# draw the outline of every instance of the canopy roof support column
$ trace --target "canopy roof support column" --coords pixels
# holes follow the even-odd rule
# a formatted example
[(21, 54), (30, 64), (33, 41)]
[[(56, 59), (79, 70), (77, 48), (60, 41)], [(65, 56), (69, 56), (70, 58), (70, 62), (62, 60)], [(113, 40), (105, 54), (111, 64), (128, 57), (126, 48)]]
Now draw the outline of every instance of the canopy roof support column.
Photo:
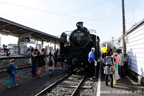
[(56, 41), (54, 41), (54, 49), (56, 52)]
[(20, 35), (18, 38), (18, 54), (20, 54)]
[(43, 47), (44, 41), (42, 39), (41, 44), (42, 42), (42, 49)]

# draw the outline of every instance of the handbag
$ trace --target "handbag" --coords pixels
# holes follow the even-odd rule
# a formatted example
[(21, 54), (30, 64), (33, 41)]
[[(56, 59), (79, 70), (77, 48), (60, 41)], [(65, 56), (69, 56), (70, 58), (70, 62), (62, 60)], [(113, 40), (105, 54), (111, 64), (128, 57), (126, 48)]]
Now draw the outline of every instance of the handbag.
[(110, 67), (110, 71), (113, 72), (115, 72), (115, 67), (113, 63), (113, 58), (111, 58), (112, 64)]
[(110, 71), (113, 72), (115, 72), (115, 66), (111, 65), (110, 67)]
[(117, 80), (121, 79), (120, 78), (119, 74), (115, 71), (114, 75), (114, 79)]

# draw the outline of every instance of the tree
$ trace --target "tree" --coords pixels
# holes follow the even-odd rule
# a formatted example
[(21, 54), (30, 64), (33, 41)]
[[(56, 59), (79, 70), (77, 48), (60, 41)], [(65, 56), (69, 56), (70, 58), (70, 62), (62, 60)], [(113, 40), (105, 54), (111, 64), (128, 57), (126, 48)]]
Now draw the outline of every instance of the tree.
[(102, 42), (102, 47), (106, 47), (107, 45), (107, 49), (111, 49), (116, 50), (116, 48), (112, 43), (111, 41), (104, 41), (106, 42)]

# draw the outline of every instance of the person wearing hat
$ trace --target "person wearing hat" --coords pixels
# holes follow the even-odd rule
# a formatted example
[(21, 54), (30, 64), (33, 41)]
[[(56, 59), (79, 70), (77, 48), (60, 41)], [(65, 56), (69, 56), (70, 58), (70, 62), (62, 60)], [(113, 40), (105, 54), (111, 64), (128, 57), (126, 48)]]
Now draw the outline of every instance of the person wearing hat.
[(91, 50), (88, 55), (88, 63), (89, 61), (88, 68), (88, 79), (91, 80), (92, 80), (92, 79), (94, 72), (94, 66), (96, 63), (94, 52), (95, 52), (95, 48), (93, 47), (92, 46)]
[(17, 70), (16, 72), (17, 69), (15, 65), (13, 64), (15, 64), (15, 60), (13, 58), (10, 62), (9, 66), (8, 64), (8, 69), (10, 73), (9, 74), (9, 79), (6, 84), (6, 87), (9, 88), (10, 88), (10, 83), (13, 77), (13, 84), (15, 88), (18, 84), (16, 84), (16, 78)]

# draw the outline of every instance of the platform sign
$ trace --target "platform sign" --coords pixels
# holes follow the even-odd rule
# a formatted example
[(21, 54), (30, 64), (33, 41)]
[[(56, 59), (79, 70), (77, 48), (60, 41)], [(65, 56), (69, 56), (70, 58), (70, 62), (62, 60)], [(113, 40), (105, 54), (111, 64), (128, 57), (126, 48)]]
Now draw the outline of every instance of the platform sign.
[(20, 38), (20, 42), (30, 43), (30, 35), (27, 35), (27, 36)]
[(28, 43), (32, 44), (36, 44), (36, 42), (34, 41), (29, 40), (31, 41)]

